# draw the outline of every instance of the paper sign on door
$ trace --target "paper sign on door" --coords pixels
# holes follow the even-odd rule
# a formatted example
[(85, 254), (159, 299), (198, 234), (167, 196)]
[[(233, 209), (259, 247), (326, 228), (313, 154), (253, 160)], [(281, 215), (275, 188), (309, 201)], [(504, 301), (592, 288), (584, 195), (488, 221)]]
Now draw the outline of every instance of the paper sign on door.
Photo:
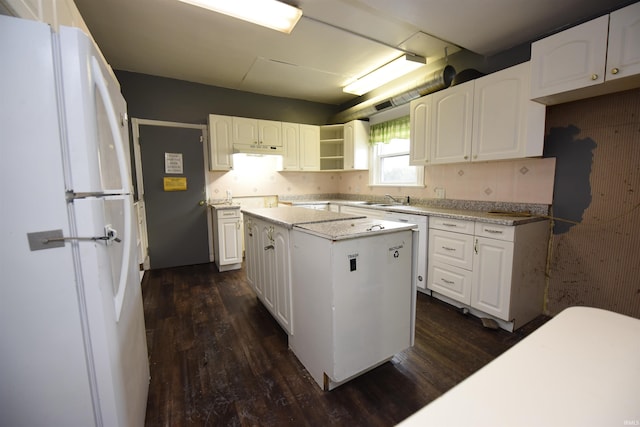
[(187, 177), (164, 177), (163, 180), (164, 187), (164, 191), (187, 191)]

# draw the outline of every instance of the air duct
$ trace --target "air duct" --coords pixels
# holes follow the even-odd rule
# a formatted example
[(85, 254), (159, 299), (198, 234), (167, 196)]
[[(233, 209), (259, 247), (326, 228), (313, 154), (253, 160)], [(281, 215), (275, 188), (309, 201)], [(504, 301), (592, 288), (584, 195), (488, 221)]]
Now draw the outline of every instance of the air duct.
[(455, 70), (452, 66), (448, 65), (443, 68), (426, 75), (419, 79), (411, 82), (409, 88), (405, 85), (398, 88), (393, 92), (377, 97), (372, 98), (338, 113), (334, 117), (332, 122), (337, 123), (344, 123), (353, 120), (368, 117), (385, 109), (405, 104), (424, 95), (449, 87), (456, 74)]

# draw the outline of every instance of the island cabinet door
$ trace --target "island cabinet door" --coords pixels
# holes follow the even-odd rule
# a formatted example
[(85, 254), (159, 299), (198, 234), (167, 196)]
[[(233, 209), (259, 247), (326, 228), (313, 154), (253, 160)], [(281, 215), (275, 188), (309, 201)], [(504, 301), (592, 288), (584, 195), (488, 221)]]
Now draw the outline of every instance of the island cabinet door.
[(274, 248), (273, 252), (274, 258), (273, 272), (274, 278), (273, 283), (275, 287), (275, 314), (279, 322), (282, 326), (289, 334), (293, 334), (291, 318), (291, 293), (289, 235), (289, 230), (282, 227), (274, 227), (273, 240), (274, 238)]
[(246, 263), (245, 268), (247, 281), (258, 295), (262, 295), (262, 289), (257, 286), (258, 263), (259, 253), (258, 254), (259, 240), (259, 228), (256, 220), (251, 217), (247, 216), (245, 222), (244, 238), (245, 246), (245, 259)]
[(262, 301), (270, 312), (274, 314), (275, 304), (275, 285), (274, 281), (275, 255), (274, 226), (266, 222), (260, 222), (260, 244), (259, 251), (260, 255), (259, 272), (258, 279), (263, 289)]

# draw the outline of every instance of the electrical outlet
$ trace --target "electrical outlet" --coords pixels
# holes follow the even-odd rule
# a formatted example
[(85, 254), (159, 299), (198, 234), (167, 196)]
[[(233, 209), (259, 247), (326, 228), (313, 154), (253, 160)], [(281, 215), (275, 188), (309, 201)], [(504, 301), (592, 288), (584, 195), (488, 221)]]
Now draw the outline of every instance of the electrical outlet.
[(445, 197), (445, 189), (443, 188), (435, 188), (436, 198), (440, 199), (444, 199)]

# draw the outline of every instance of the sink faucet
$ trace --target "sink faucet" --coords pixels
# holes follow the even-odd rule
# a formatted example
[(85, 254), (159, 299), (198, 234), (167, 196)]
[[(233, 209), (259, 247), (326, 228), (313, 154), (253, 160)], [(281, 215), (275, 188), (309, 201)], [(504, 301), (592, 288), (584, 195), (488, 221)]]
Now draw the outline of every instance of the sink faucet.
[[(389, 194), (385, 194), (385, 198), (386, 197), (390, 199), (395, 203), (401, 204), (405, 204), (405, 202), (395, 198)], [(408, 206), (409, 202), (409, 196), (406, 196), (406, 203)], [(403, 198), (404, 200), (404, 197)]]

